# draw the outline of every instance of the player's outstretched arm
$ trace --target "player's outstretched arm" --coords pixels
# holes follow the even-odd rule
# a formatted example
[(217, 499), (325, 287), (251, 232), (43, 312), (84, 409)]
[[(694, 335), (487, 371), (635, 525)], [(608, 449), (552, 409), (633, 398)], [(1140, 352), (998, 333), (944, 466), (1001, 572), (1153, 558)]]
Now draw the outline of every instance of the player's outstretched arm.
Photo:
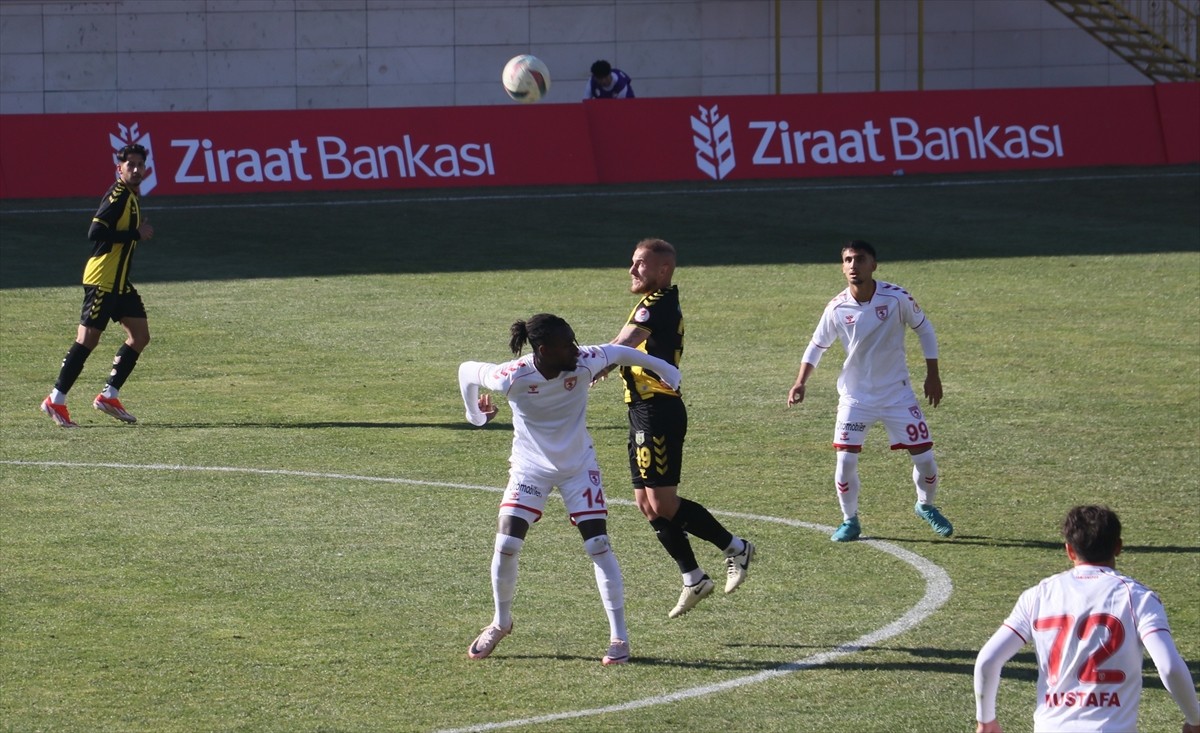
[(1183, 727), (1184, 733), (1200, 733), (1200, 706), (1191, 674), (1186, 663), (1179, 654), (1170, 631), (1162, 630), (1147, 635), (1142, 642), (1155, 665), (1164, 685), (1184, 715), (1185, 721)]
[(611, 362), (628, 366), (638, 366), (652, 371), (659, 376), (662, 381), (673, 390), (678, 390), (681, 382), (681, 374), (678, 368), (668, 362), (631, 347), (614, 344), (608, 344), (603, 346)]
[[(635, 349), (647, 340), (649, 334), (646, 330), (627, 323), (609, 344), (627, 346)], [(605, 379), (610, 372), (618, 366), (615, 362), (600, 370), (593, 378), (591, 384), (593, 385)]]

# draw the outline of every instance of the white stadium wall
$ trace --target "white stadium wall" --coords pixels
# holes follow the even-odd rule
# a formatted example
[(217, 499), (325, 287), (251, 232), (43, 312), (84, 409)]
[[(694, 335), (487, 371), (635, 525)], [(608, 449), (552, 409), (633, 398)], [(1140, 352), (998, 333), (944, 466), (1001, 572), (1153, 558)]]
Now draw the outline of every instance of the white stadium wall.
[[(776, 35), (776, 0), (135, 0), (88, 2), (0, 0), (0, 114), (361, 108), (511, 104), (498, 81), (505, 60), (519, 53), (533, 52), (549, 64), (554, 82), (545, 103), (568, 103), (580, 100), (591, 62), (601, 57), (632, 74), (637, 95), (644, 97), (866, 91), (876, 90), (876, 1), (867, 0), (781, 0)], [(918, 0), (882, 0), (879, 5), (879, 89), (885, 91), (1134, 85), (1150, 82), (1042, 0), (923, 0), (923, 64), (918, 64)], [(817, 7), (822, 11), (822, 63), (818, 65)]]

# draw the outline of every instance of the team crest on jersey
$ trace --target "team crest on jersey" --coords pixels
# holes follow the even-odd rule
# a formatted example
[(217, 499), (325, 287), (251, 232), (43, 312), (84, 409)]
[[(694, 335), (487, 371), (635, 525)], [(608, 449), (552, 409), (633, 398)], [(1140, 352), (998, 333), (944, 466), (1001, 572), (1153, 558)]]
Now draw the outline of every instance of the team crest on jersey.
[(915, 419), (920, 420), (922, 419), (922, 414), (919, 406), (914, 405), (910, 407), (910, 413)]
[(592, 485), (596, 486), (600, 486), (601, 481), (600, 478), (600, 472), (596, 470), (589, 470), (588, 473), (589, 479)]
[(570, 391), (574, 389), (577, 383), (577, 376), (573, 376), (565, 379), (564, 382), (564, 386), (567, 391)]
[(875, 308), (875, 312), (877, 316), (880, 320), (886, 320), (888, 316), (888, 305), (882, 305)]
[(636, 309), (633, 320), (639, 323), (644, 323), (650, 319), (650, 312), (646, 307), (642, 306)]
[(640, 446), (645, 444), (645, 435), (644, 431), (640, 430), (635, 432), (634, 439), (636, 445)]

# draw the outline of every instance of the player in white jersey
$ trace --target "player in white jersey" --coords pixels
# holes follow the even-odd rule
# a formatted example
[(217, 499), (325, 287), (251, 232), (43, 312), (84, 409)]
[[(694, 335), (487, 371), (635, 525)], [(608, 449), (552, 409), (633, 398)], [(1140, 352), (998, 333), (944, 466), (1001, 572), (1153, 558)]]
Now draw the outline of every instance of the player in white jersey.
[(673, 390), (679, 387), (680, 371), (671, 364), (632, 348), (617, 345), (577, 346), (573, 330), (563, 318), (545, 313), (512, 324), (510, 348), (518, 356), (527, 342), (533, 353), (502, 364), (467, 361), (459, 366), (459, 383), (468, 421), (480, 427), (494, 418), (498, 411), (489, 394), (479, 395), (480, 386), (505, 395), (513, 412), (514, 431), (508, 484), (501, 501), (491, 572), (495, 611), (492, 623), (485, 627), (467, 650), (470, 659), (482, 659), (490, 655), (500, 640), (511, 633), (513, 624), (511, 612), (517, 577), (517, 561), (530, 525), (541, 518), (549, 494), (557, 486), (572, 524), (576, 525), (594, 565), (595, 576), (610, 626), (610, 644), (601, 664), (625, 664), (630, 656), (624, 609), (623, 577), (607, 536), (605, 496), (593, 444), (585, 426), (589, 384), (610, 363), (654, 370)]
[(1120, 518), (1105, 506), (1079, 506), (1069, 510), (1063, 525), (1066, 552), (1075, 567), (1048, 578), (1022, 593), (1010, 616), (982, 648), (975, 664), (974, 679), (978, 724), (976, 733), (1002, 733), (996, 714), (996, 700), (1002, 666), (1029, 641), (1034, 642), (1038, 663), (1037, 704), (1034, 716), (1035, 733), (1135, 733), (1142, 683), (1143, 647), (1149, 653), (1164, 684), (1184, 715), (1183, 733), (1200, 733), (1200, 707), (1189, 669), (1175, 647), (1163, 606), (1157, 595), (1137, 581), (1116, 571), (1115, 559), (1122, 549)]
[(874, 247), (858, 239), (842, 247), (842, 269), (849, 285), (827, 305), (802, 359), (802, 366), (786, 400), (789, 406), (804, 401), (807, 382), (826, 350), (840, 338), (847, 354), (837, 385), (840, 396), (833, 442), (836, 453), (835, 485), (844, 520), (830, 538), (837, 542), (853, 541), (862, 535), (857, 506), (860, 487), (857, 460), (871, 425), (882, 421), (893, 450), (909, 450), (914, 466), (912, 475), (917, 497), (915, 512), (941, 536), (950, 537), (954, 528), (934, 504), (939, 481), (931, 433), (912, 387), (904, 347), (905, 330), (912, 329), (917, 333), (926, 363), (925, 395), (935, 408), (944, 396), (938, 368), (938, 345), (933, 327), (914, 299), (904, 288), (872, 278), (878, 263)]

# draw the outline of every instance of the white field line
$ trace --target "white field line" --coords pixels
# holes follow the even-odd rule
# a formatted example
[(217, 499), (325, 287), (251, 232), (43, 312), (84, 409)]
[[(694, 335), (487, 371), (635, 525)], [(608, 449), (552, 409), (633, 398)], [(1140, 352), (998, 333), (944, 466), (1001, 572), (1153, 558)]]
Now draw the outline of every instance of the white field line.
[[(362, 206), (489, 201), (622, 198), (626, 197), (720, 195), (773, 192), (892, 189), (899, 188), (944, 188), (1016, 184), (1057, 183), (1071, 181), (1134, 180), (1160, 178), (1197, 177), (1196, 172), (1166, 170), (1161, 172), (1141, 173), (1084, 174), (1025, 178), (942, 180), (908, 180), (894, 182), (800, 183), (760, 184), (741, 187), (684, 189), (594, 190), (571, 192), (488, 193), (457, 195), (427, 195), (417, 194), (397, 198), (294, 202), (165, 204), (161, 206), (155, 205), (152, 197), (146, 197), (155, 211), (258, 209), (322, 206)], [(27, 208), (23, 209), (0, 209), (0, 217), (14, 215), (34, 215), (52, 213), (88, 213), (92, 208)], [(276, 195), (284, 192), (257, 192), (245, 196)]]
[[(925, 580), (924, 596), (899, 618), (888, 625), (826, 651), (783, 664), (773, 669), (708, 685), (699, 686), (603, 707), (581, 709), (442, 730), (435, 733), (476, 733), (628, 711), (710, 695), (745, 686), (760, 683), (798, 671), (819, 666), (870, 647), (914, 628), (947, 602), (953, 591), (952, 581), (944, 570), (924, 557), (888, 542), (866, 539), (858, 542), (888, 554), (912, 566)], [(171, 464), (136, 464), (83, 462), (0, 460), (0, 464), (37, 467), (138, 469), (147, 470), (237, 473), (261, 475), (273, 475), (466, 489), (501, 493), (501, 488), (478, 485), (396, 478), (278, 469), (266, 469), (214, 466), (191, 466)], [(778, 524), (825, 533), (833, 532), (834, 527), (777, 517), (716, 510), (710, 510), (714, 515)], [(608, 503), (633, 506), (633, 501), (613, 498)]]

